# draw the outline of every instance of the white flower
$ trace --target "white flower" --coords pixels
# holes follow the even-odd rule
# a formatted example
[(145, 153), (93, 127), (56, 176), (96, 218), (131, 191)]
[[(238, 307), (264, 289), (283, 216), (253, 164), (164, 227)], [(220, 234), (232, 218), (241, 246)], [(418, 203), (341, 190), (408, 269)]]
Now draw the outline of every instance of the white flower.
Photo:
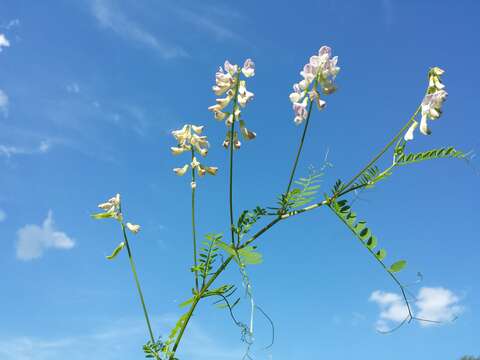
[(227, 72), (232, 76), (236, 75), (238, 71), (238, 65), (232, 65), (227, 59), (224, 64), (224, 68), (226, 72)]
[(224, 120), (227, 115), (228, 114), (220, 111), (214, 111), (214, 118), (219, 121)]
[(184, 152), (190, 150), (185, 146), (183, 147), (171, 147), (172, 154), (174, 155), (178, 155)]
[(247, 129), (245, 125), (245, 124), (244, 120), (240, 120), (239, 125), (240, 123), (240, 131), (243, 137), (247, 140), (251, 140), (255, 138), (256, 137), (256, 133)]
[(297, 125), (301, 124), (306, 119), (308, 115), (307, 106), (308, 102), (308, 98), (306, 96), (301, 103), (294, 103), (293, 105), (293, 109), (295, 114), (295, 118), (294, 120)]
[(203, 125), (201, 126), (197, 126), (192, 124), (191, 126), (193, 131), (197, 134), (201, 134), (203, 130), (204, 126)]
[(404, 136), (404, 140), (407, 141), (413, 140), (414, 136), (414, 132), (417, 127), (418, 127), (418, 123), (417, 121), (413, 121), (413, 122), (407, 131)]
[(448, 95), (448, 93), (444, 90), (438, 90), (431, 94), (427, 94), (422, 102), (421, 107), (421, 115), (420, 130), (422, 134), (426, 135), (430, 135), (432, 131), (428, 128), (427, 119), (435, 120), (440, 117), (442, 112), (441, 108)]
[(204, 126), (198, 126), (194, 125), (186, 124), (179, 130), (172, 131), (172, 134), (178, 142), (178, 147), (171, 147), (171, 150), (174, 155), (178, 155), (186, 151), (191, 151), (192, 147), (199, 153), (203, 156), (207, 155), (209, 144), (206, 136), (199, 136), (203, 130)]
[[(293, 86), (294, 91), (289, 96), (290, 100), (293, 104), (293, 108), (295, 113), (294, 122), (299, 125), (305, 120), (308, 114), (306, 107), (309, 101), (315, 101), (319, 109), (323, 109), (326, 105), (326, 102), (320, 98), (320, 92), (326, 95), (332, 94), (336, 89), (334, 82), (336, 76), (341, 69), (337, 66), (338, 60), (338, 56), (332, 57), (332, 52), (330, 47), (326, 46), (322, 46), (319, 50), (317, 55), (311, 56), (308, 63), (304, 65), (303, 69), (300, 73), (303, 78), (299, 83)], [(308, 91), (309, 96), (307, 99), (305, 96)]]
[(238, 103), (241, 107), (245, 107), (248, 101), (249, 102), (254, 96), (254, 94), (246, 89), (246, 82), (242, 80), (239, 85), (238, 91), (238, 95), (237, 99)]
[(141, 227), (140, 225), (136, 224), (131, 224), (129, 221), (128, 223), (127, 221), (126, 226), (132, 233), (136, 234), (140, 231)]
[[(236, 130), (233, 134), (233, 145), (235, 149), (239, 149), (241, 147), (241, 143), (238, 138), (238, 134)], [(231, 131), (227, 131), (226, 137), (222, 145), (226, 148), (229, 148), (230, 144)]]
[(189, 166), (190, 165), (186, 164), (181, 168), (174, 168), (173, 171), (177, 174), (175, 175), (182, 176), (186, 173), (187, 169), (188, 171)]
[(198, 166), (200, 165), (200, 161), (199, 163), (197, 159), (196, 158), (196, 157), (193, 157), (191, 164), (191, 167), (194, 169)]
[(246, 59), (242, 68), (242, 72), (245, 77), (251, 77), (255, 75), (255, 66), (254, 62), (250, 59)]
[(114, 197), (111, 198), (107, 201), (98, 205), (98, 207), (104, 211), (104, 213), (97, 214), (93, 215), (93, 217), (98, 219), (111, 217), (116, 219), (120, 221), (122, 221), (122, 215), (120, 211), (121, 209), (121, 199), (120, 194), (117, 193)]
[(218, 167), (213, 167), (214, 166), (210, 167), (207, 167), (205, 168), (208, 174), (209, 173), (211, 175), (216, 175), (218, 170)]

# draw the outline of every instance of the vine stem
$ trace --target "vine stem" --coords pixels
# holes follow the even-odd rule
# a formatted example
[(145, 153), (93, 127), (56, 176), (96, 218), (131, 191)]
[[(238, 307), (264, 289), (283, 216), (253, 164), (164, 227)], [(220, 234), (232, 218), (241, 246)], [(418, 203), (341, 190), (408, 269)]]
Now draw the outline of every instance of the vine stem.
[(238, 93), (240, 78), (241, 69), (239, 69), (236, 78), (236, 85), (234, 93), (234, 101), (232, 111), (232, 122), (230, 136), (230, 142), (229, 144), (230, 148), (229, 171), (229, 204), (230, 222), (231, 242), (233, 246), (235, 242), (234, 239), (234, 222), (233, 199), (233, 164), (234, 156), (233, 158), (234, 148), (234, 143), (233, 145), (235, 127), (236, 117), (235, 112), (238, 105)]
[(359, 177), (369, 168), (378, 161), (383, 154), (391, 147), (408, 128), (414, 120), (418, 114), (421, 108), (421, 104), (416, 110), (412, 116), (407, 122), (399, 131), (394, 137), (374, 158), (347, 183), (343, 188), (348, 190), (348, 189), (354, 182)]
[[(131, 268), (141, 303), (145, 319), (148, 329), (150, 337), (151, 342), (155, 344), (155, 340), (150, 321), (143, 294), (140, 284), (136, 269), (135, 263), (134, 262), (132, 253), (126, 233), (125, 225), (122, 222), (121, 225), (122, 231), (128, 255)], [(159, 356), (155, 352), (155, 359), (160, 360)]]
[(306, 119), (305, 124), (296, 156), (291, 172), (288, 185), (285, 194), (288, 194), (292, 185), (298, 163), (304, 143), (309, 123), (310, 117), (312, 111), (313, 101), (311, 101), (309, 105), (307, 118)]
[[(195, 288), (198, 292), (199, 286), (198, 278), (197, 261), (197, 245), (196, 236), (195, 213), (195, 195), (196, 187), (193, 185), (191, 188), (191, 212), (192, 226), (193, 256), (194, 272)], [(192, 184), (196, 184), (195, 183), (195, 170), (192, 166), (191, 171)], [(194, 157), (194, 150), (192, 146), (191, 152), (192, 164)]]

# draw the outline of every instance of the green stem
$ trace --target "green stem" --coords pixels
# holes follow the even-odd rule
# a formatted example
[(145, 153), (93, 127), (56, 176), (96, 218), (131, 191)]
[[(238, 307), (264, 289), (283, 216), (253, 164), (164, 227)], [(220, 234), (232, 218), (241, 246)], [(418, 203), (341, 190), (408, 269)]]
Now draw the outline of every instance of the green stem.
[(195, 296), (194, 300), (189, 309), (187, 313), (186, 318), (181, 327), (173, 347), (172, 348), (172, 352), (168, 360), (173, 360), (176, 351), (184, 334), (186, 328), (197, 306), (203, 295), (208, 289), (215, 280), (226, 268), (233, 258), (232, 255), (228, 257), (211, 277), (207, 283), (203, 286), (199, 294)]
[(183, 323), (172, 349), (171, 356), (170, 354), (169, 360), (173, 360), (174, 358), (175, 353), (178, 347), (183, 336), (187, 326), (199, 301), (201, 300), (200, 296), (196, 296), (188, 312), (185, 320)]
[[(199, 286), (198, 280), (197, 259), (197, 245), (196, 236), (195, 213), (195, 193), (196, 189), (195, 186), (192, 186), (191, 206), (192, 230), (193, 252), (194, 275), (195, 283), (195, 288), (198, 292)], [(193, 185), (195, 182), (195, 169), (192, 167), (191, 171), (192, 183)], [(194, 158), (194, 151), (192, 146), (191, 155), (192, 163)]]
[[(143, 294), (138, 277), (131, 249), (128, 240), (126, 233), (125, 225), (121, 222), (122, 231), (128, 255), (131, 268), (134, 278), (139, 296), (142, 306), (144, 315), (148, 329), (150, 337), (151, 342), (155, 344), (155, 340), (150, 321)], [(155, 354), (157, 360), (159, 360), (158, 354)]]
[(286, 192), (285, 191), (286, 196), (289, 193), (295, 174), (298, 163), (301, 153), (306, 135), (312, 110), (313, 101), (311, 101), (309, 105), (307, 118), (306, 119), (304, 128), (299, 146), (297, 152), (293, 167), (290, 176), (289, 181)]
[(235, 244), (234, 237), (234, 223), (233, 200), (233, 161), (234, 143), (233, 145), (235, 127), (236, 117), (235, 112), (238, 105), (238, 92), (240, 80), (240, 71), (239, 69), (236, 79), (236, 85), (234, 93), (234, 101), (232, 109), (232, 122), (230, 136), (230, 144), (229, 142), (230, 150), (229, 173), (229, 202), (230, 222), (231, 242), (233, 246)]
[(422, 106), (419, 106), (415, 112), (409, 120), (399, 131), (395, 136), (377, 155), (359, 172), (342, 188), (349, 190), (348, 189), (355, 181), (359, 177), (369, 168), (378, 161), (383, 154), (399, 139), (408, 128), (414, 120), (418, 114)]

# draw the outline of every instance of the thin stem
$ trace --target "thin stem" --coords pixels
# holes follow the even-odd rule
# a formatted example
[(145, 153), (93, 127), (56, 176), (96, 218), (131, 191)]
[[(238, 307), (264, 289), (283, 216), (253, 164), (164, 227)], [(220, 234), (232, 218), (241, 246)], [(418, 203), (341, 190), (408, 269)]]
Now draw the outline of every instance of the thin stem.
[(195, 309), (203, 295), (208, 289), (215, 280), (225, 269), (233, 258), (233, 256), (229, 256), (222, 264), (212, 276), (209, 280), (202, 288), (199, 294), (195, 296), (194, 300), (187, 313), (186, 318), (181, 327), (172, 350), (169, 360), (173, 360), (176, 351), (184, 334), (186, 328), (195, 310)]
[(231, 127), (230, 142), (230, 158), (229, 163), (230, 161), (229, 170), (229, 207), (230, 221), (231, 241), (233, 245), (234, 243), (234, 224), (233, 201), (233, 152), (234, 150), (233, 141), (234, 135), (233, 137), (235, 126), (235, 118)]
[(229, 144), (230, 148), (229, 171), (229, 204), (230, 222), (231, 242), (233, 246), (235, 242), (234, 239), (234, 222), (233, 199), (233, 163), (234, 143), (233, 145), (235, 128), (236, 117), (235, 113), (238, 105), (238, 92), (240, 80), (240, 70), (236, 77), (236, 85), (234, 93), (234, 101), (232, 109), (232, 122), (230, 136), (230, 142)]
[[(122, 231), (128, 255), (131, 268), (134, 278), (139, 296), (142, 306), (144, 315), (148, 329), (150, 337), (151, 342), (155, 344), (155, 340), (150, 321), (143, 294), (141, 288), (136, 269), (131, 249), (128, 240), (126, 233), (125, 226), (123, 223), (121, 223)], [(155, 353), (156, 359), (159, 359), (158, 355)]]
[(176, 340), (174, 345), (172, 349), (171, 356), (170, 354), (169, 360), (173, 360), (174, 358), (175, 353), (179, 345), (187, 326), (199, 301), (200, 301), (200, 297), (196, 296), (188, 312), (185, 320), (183, 323)]
[[(192, 229), (193, 253), (194, 274), (195, 284), (195, 288), (198, 292), (199, 286), (198, 278), (197, 261), (197, 246), (196, 237), (195, 214), (195, 193), (196, 189), (195, 182), (195, 170), (192, 166), (191, 171), (191, 175), (192, 181), (191, 186), (192, 190), (191, 201), (191, 207)], [(194, 157), (194, 151), (192, 146), (191, 154), (192, 164)]]
[(350, 185), (352, 185), (357, 178), (359, 177), (378, 160), (379, 160), (382, 155), (389, 149), (408, 128), (414, 120), (415, 118), (418, 114), (421, 108), (421, 106), (419, 106), (416, 110), (415, 112), (409, 120), (399, 131), (395, 136), (370, 162), (359, 172), (344, 186), (344, 189), (348, 189)]
[(288, 194), (292, 185), (296, 170), (301, 153), (306, 135), (312, 110), (313, 102), (312, 100), (309, 105), (307, 118), (306, 119), (304, 128), (299, 146), (297, 152), (293, 167), (290, 176), (288, 185), (285, 194)]

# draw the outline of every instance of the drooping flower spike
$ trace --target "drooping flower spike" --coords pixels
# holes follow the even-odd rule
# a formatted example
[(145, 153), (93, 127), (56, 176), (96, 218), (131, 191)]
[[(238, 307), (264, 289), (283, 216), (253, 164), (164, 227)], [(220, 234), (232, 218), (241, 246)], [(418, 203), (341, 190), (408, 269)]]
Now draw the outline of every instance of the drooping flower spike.
[[(239, 78), (242, 73), (245, 78), (249, 78), (255, 75), (255, 63), (250, 59), (246, 59), (242, 68), (232, 64), (227, 60), (224, 64), (223, 68), (220, 67), (215, 76), (215, 84), (212, 88), (213, 92), (218, 96), (225, 95), (225, 97), (216, 99), (216, 104), (207, 108), (214, 113), (214, 118), (219, 121), (225, 121), (227, 128), (231, 128), (235, 121), (240, 123), (240, 132), (245, 140), (251, 140), (256, 137), (256, 133), (246, 128), (246, 124), (244, 120), (241, 116), (242, 110), (254, 97), (253, 93), (247, 90), (246, 81)], [(233, 144), (235, 149), (240, 148), (241, 143), (238, 139), (238, 132), (234, 130), (233, 135), (234, 139)], [(230, 146), (230, 138), (232, 134), (230, 130), (227, 133), (227, 138), (222, 145), (227, 148)], [(233, 102), (233, 106), (227, 112), (227, 107)]]
[(337, 67), (338, 57), (331, 57), (331, 48), (327, 46), (322, 46), (319, 50), (317, 55), (310, 57), (308, 65), (306, 64), (300, 74), (303, 78), (300, 82), (293, 85), (293, 91), (289, 97), (292, 103), (295, 116), (294, 121), (297, 125), (301, 124), (307, 119), (308, 115), (307, 105), (311, 102), (315, 102), (319, 110), (323, 109), (327, 104), (320, 96), (321, 94), (325, 95), (329, 95), (336, 91), (336, 87), (334, 81), (341, 68)]
[[(205, 166), (200, 163), (194, 154), (198, 153), (205, 158), (208, 152), (209, 143), (206, 136), (202, 135), (204, 126), (196, 126), (188, 123), (178, 130), (172, 131), (172, 134), (179, 144), (175, 147), (171, 147), (172, 155), (178, 155), (187, 151), (191, 153), (191, 162), (186, 164), (181, 167), (172, 169), (176, 175), (181, 176), (185, 175), (190, 166), (193, 171), (196, 170), (199, 176), (203, 176), (207, 173), (211, 175), (215, 175), (219, 168), (212, 166)], [(196, 188), (196, 182), (192, 180), (191, 185), (192, 189)]]
[[(420, 132), (425, 135), (430, 135), (431, 131), (428, 126), (427, 120), (436, 120), (442, 115), (442, 106), (448, 95), (448, 93), (444, 90), (445, 86), (441, 81), (441, 76), (445, 71), (438, 67), (435, 67), (429, 70), (429, 84), (427, 92), (421, 104), (421, 109)], [(406, 141), (412, 140), (414, 132), (418, 125), (417, 121), (414, 121), (405, 134), (404, 139)]]

